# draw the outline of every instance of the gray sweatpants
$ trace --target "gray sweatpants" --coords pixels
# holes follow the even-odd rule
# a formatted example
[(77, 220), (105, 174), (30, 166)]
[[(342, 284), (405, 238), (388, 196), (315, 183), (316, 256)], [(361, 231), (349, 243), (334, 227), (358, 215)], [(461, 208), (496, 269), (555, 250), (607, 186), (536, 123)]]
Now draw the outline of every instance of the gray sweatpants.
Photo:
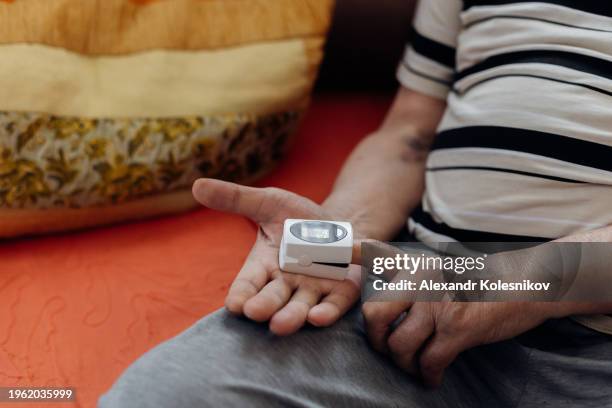
[(201, 320), (185, 332), (150, 351), (128, 368), (107, 394), (100, 399), (99, 406), (103, 408), (177, 407), (244, 407), (251, 406), (274, 407), (298, 406), (303, 407), (332, 406), (413, 407), (526, 407), (538, 406), (563, 407), (612, 407), (612, 337), (595, 332), (567, 319), (551, 321), (513, 340), (465, 351), (447, 371), (443, 386), (436, 390), (425, 389), (418, 381), (395, 367), (391, 361), (371, 349), (367, 342), (359, 310), (355, 309), (331, 329), (318, 329), (309, 327), (290, 337), (281, 338), (270, 335), (266, 326), (231, 316), (223, 310)]

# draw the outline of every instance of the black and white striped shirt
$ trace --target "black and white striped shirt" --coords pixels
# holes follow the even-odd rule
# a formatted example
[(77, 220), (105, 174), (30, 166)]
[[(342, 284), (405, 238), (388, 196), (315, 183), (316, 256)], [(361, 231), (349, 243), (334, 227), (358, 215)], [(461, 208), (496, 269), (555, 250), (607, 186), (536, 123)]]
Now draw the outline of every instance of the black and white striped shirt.
[(553, 0), (543, 1), (501, 0), (421, 0), (415, 20), (413, 39), (398, 70), (398, 78), (404, 86), (429, 95), (447, 99), (448, 106), (427, 164), (426, 189), (421, 208), (412, 215), (409, 224), (416, 237), (425, 242), (453, 239), (464, 241), (526, 241), (551, 239), (612, 224), (612, 2), (605, 0)]

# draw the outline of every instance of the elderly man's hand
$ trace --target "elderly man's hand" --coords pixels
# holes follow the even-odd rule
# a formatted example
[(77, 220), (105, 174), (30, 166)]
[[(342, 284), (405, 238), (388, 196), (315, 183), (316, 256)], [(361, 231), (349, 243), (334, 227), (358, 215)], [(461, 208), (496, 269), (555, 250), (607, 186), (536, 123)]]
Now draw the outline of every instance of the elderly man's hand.
[[(366, 302), (363, 307), (363, 311), (371, 344), (377, 351), (388, 354), (400, 367), (413, 374), (421, 375), (426, 384), (435, 387), (441, 384), (445, 370), (462, 351), (479, 345), (497, 342), (511, 338), (537, 326), (552, 317), (556, 317), (555, 303), (517, 302), (508, 303), (442, 302), (419, 303), (397, 302)], [(406, 311), (405, 318), (397, 325), (397, 320)]]
[(228, 310), (235, 314), (243, 314), (250, 319), (261, 322), (269, 321), (270, 330), (278, 335), (286, 335), (296, 332), (307, 322), (317, 326), (328, 326), (334, 323), (354, 305), (360, 296), (360, 267), (352, 266), (347, 279), (343, 281), (336, 281), (283, 272), (279, 269), (278, 254), (285, 218), (310, 219), (337, 219), (338, 217), (314, 202), (291, 192), (275, 188), (254, 188), (212, 179), (199, 179), (193, 186), (194, 197), (202, 204), (213, 209), (230, 212), (248, 217), (257, 224), (259, 228), (256, 242), (242, 268), (231, 285), (225, 303)]

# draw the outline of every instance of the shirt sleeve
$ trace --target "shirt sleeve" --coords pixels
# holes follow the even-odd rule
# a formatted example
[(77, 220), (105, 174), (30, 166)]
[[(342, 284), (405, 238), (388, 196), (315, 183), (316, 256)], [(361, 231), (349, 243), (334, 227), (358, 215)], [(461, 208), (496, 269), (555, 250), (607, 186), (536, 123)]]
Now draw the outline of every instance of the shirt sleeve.
[(407, 47), (397, 72), (397, 78), (404, 87), (441, 99), (445, 99), (452, 86), (456, 63), (456, 52), (457, 40), (461, 27), (460, 14), (462, 7), (462, 0), (420, 0), (414, 19), (412, 41)]

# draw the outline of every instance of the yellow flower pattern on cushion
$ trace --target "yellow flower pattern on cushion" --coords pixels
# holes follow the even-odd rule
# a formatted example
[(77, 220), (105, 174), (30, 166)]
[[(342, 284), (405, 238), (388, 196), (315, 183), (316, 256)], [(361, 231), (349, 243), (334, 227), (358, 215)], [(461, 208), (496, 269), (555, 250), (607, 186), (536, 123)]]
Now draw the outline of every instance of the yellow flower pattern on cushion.
[(188, 188), (196, 178), (204, 176), (244, 182), (256, 178), (271, 168), (281, 157), (289, 137), (295, 131), (301, 112), (286, 112), (262, 116), (243, 114), (231, 114), (219, 116), (153, 119), (91, 119), (69, 118), (36, 113), (0, 112), (0, 208), (28, 208), (79, 207), (112, 204), (162, 192)]

